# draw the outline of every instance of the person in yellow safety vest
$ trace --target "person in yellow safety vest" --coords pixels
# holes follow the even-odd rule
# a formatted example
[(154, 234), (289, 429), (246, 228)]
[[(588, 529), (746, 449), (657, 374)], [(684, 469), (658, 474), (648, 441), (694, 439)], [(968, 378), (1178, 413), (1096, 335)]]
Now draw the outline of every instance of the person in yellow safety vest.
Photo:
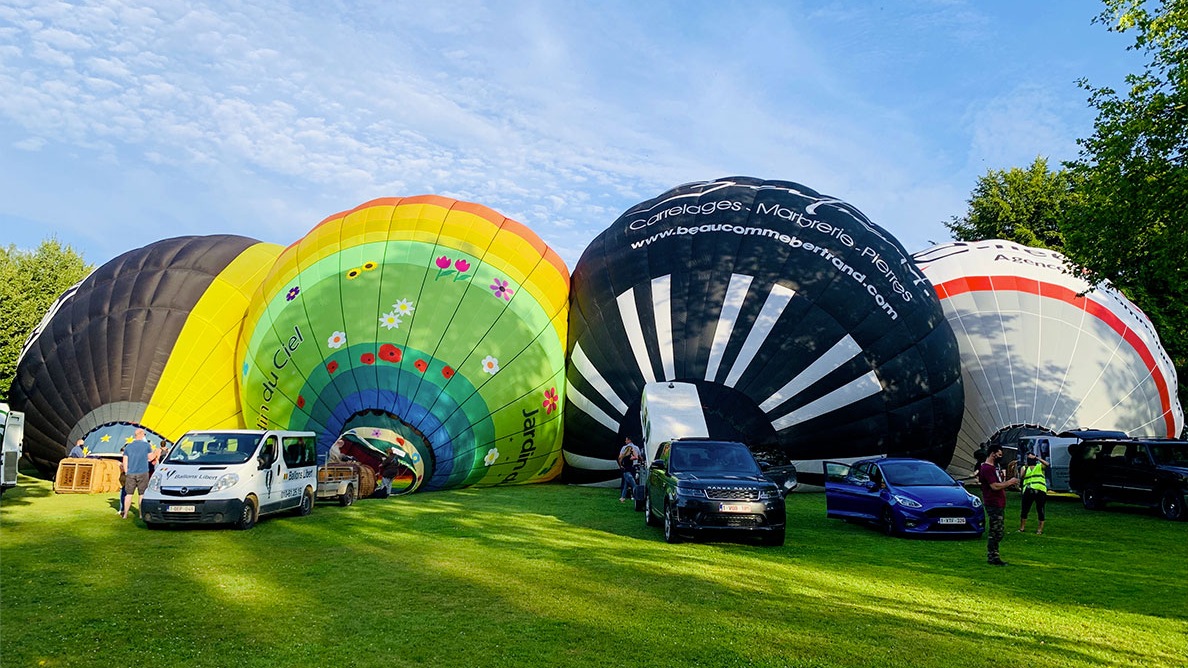
[(1022, 507), (1020, 515), (1019, 533), (1025, 531), (1028, 514), (1033, 503), (1036, 507), (1038, 522), (1037, 535), (1042, 535), (1045, 523), (1045, 509), (1047, 489), (1046, 469), (1049, 465), (1047, 461), (1030, 452), (1027, 456), (1027, 464), (1024, 468), (1022, 479)]

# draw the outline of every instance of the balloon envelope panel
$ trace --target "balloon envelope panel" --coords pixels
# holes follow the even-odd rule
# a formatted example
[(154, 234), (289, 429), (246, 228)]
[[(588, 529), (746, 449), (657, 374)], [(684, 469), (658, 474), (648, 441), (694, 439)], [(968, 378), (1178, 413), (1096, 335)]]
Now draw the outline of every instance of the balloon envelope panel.
[(310, 429), (319, 434), (319, 448), (324, 453), (344, 430), (370, 427), (392, 431), (410, 443), (411, 455), (424, 462), (424, 489), (546, 480), (559, 473), (568, 272), (561, 260), (527, 228), (482, 206), (433, 196), (376, 200), (325, 220), (282, 255), (256, 297), (241, 344), (244, 409), (252, 426)]
[(1032, 248), (1001, 240), (946, 243), (916, 254), (916, 262), (933, 283), (959, 342), (966, 393), (965, 409), (955, 466), (972, 466), (974, 451), (998, 431), (1018, 425), (1029, 425), (1056, 432), (1081, 428), (1120, 430), (1134, 436), (1162, 437), (1177, 436), (1183, 425), (1183, 412), (1175, 394), (1176, 373), (1148, 318), (1119, 292), (1105, 285), (1094, 288), (1067, 269), (1064, 256), (1051, 250)]
[(166, 239), (126, 253), (101, 266), (60, 299), (25, 345), (12, 389), (13, 402), (27, 412), (26, 440), (29, 457), (41, 470), (51, 470), (77, 438), (85, 438), (88, 452), (116, 454), (137, 424), (170, 441), (191, 428), (241, 427), (242, 418), (235, 380), (237, 338), (251, 295), (282, 248), (239, 236), (217, 235)]
[(961, 390), (956, 343), (929, 285), (917, 272), (900, 243), (852, 206), (795, 183), (736, 177), (683, 185), (628, 210), (590, 245), (575, 268), (571, 293), (569, 393), (566, 416), (566, 456), (575, 481), (614, 477), (614, 459), (625, 433), (639, 439), (639, 402), (644, 383), (673, 379), (698, 385), (711, 437), (740, 439), (790, 460), (914, 451), (947, 463), (961, 415)]

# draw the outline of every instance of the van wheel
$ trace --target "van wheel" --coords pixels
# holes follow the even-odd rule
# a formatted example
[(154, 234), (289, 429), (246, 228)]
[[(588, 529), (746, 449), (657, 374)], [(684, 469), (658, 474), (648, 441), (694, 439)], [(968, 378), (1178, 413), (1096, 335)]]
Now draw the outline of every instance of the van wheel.
[(1185, 518), (1184, 505), (1184, 496), (1178, 491), (1169, 489), (1162, 494), (1160, 504), (1160, 509), (1163, 515), (1167, 520), (1176, 521), (1181, 520)]
[(1082, 491), (1081, 496), (1084, 508), (1091, 510), (1099, 510), (1105, 507), (1105, 503), (1102, 499), (1099, 491), (1093, 487), (1088, 487)]
[(249, 495), (244, 502), (240, 517), (235, 524), (236, 528), (240, 530), (249, 530), (255, 526), (257, 518), (257, 501), (255, 496)]
[(308, 516), (312, 511), (314, 503), (314, 493), (312, 489), (307, 487), (302, 497), (301, 503), (298, 508), (298, 516)]
[(350, 507), (354, 502), (356, 497), (354, 484), (349, 484), (344, 494), (340, 495), (339, 502), (342, 507)]

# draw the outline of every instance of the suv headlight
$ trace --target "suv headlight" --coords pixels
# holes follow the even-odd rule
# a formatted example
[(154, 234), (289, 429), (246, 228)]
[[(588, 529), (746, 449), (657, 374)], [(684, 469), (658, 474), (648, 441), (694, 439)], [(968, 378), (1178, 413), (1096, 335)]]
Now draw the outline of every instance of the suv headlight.
[(678, 486), (676, 490), (676, 495), (682, 497), (703, 498), (707, 497), (705, 490), (701, 489), (696, 489), (681, 487)]
[(239, 476), (235, 473), (227, 473), (219, 478), (210, 490), (211, 493), (218, 492), (234, 486), (239, 482)]
[(914, 509), (922, 508), (922, 504), (911, 498), (900, 495), (893, 495), (893, 499), (898, 503), (908, 508), (916, 508)]
[(759, 493), (759, 500), (772, 500), (777, 499), (782, 497), (781, 491), (777, 489), (771, 490), (761, 490)]

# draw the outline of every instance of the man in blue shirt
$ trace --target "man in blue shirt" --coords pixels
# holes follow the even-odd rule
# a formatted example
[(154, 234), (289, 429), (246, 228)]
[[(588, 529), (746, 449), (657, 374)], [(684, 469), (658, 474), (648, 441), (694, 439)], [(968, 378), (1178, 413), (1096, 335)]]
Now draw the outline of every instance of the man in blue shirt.
[(143, 507), (143, 496), (147, 489), (150, 473), (149, 458), (153, 448), (146, 439), (145, 429), (137, 428), (134, 433), (134, 439), (125, 446), (122, 461), (122, 466), (126, 475), (124, 490), (126, 494), (121, 512), (121, 517), (126, 519), (130, 507), (134, 491), (138, 491), (141, 499), (140, 506)]
[(79, 438), (75, 445), (70, 451), (67, 458), (81, 458), (85, 457), (84, 448), (84, 439)]

